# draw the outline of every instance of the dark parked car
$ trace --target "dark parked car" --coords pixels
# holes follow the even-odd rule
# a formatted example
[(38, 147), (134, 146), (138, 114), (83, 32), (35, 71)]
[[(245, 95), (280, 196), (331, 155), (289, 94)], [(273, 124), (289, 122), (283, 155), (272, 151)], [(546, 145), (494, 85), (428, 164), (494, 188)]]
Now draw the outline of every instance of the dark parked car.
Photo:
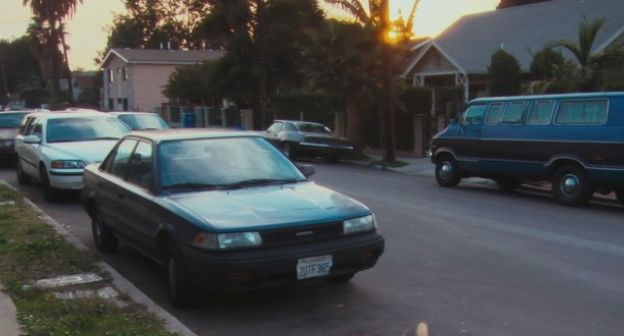
[(354, 151), (355, 146), (346, 139), (335, 136), (331, 130), (323, 124), (311, 122), (299, 121), (275, 120), (273, 124), (266, 130), (268, 134), (286, 155), (292, 158), (299, 155), (304, 156), (319, 156), (323, 157), (329, 162), (336, 162), (344, 155)]
[(132, 133), (122, 138), (101, 165), (89, 165), (85, 170), (82, 204), (91, 217), (95, 244), (103, 252), (113, 252), (120, 237), (166, 267), (168, 291), (171, 302), (176, 306), (185, 305), (194, 293), (193, 286), (200, 285), (210, 290), (255, 288), (324, 277), (333, 282), (348, 281), (359, 271), (373, 267), (384, 250), (384, 239), (378, 232), (374, 216), (367, 207), (350, 198), (318, 185), (306, 178), (315, 172), (311, 165), (296, 166), (263, 137), (257, 134), (233, 131), (173, 130)]
[(135, 130), (155, 130), (166, 129), (170, 128), (166, 121), (159, 115), (155, 113), (143, 112), (110, 112), (110, 114), (117, 116), (119, 120), (126, 124), (130, 129)]
[(47, 112), (47, 110), (23, 110), (15, 111), (9, 110), (7, 111), (0, 112), (0, 156), (14, 158), (16, 153), (15, 151), (14, 140), (18, 133), (22, 121), (26, 115), (35, 112)]

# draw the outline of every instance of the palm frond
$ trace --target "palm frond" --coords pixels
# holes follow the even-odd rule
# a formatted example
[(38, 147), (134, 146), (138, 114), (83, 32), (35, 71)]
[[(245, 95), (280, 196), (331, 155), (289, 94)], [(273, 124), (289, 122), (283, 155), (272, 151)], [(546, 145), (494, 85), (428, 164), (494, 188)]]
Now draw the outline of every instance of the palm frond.
[(414, 2), (411, 10), (409, 14), (408, 18), (406, 22), (406, 27), (411, 30), (413, 29), (414, 23), (415, 18), (418, 7), (420, 4), (421, 0), (414, 0)]
[(329, 4), (340, 8), (355, 18), (359, 23), (365, 24), (369, 23), (370, 17), (359, 0), (323, 0)]
[(576, 58), (578, 63), (582, 65), (586, 65), (588, 59), (583, 56), (583, 52), (579, 46), (575, 41), (567, 40), (558, 40), (547, 44), (546, 48), (550, 48), (551, 49), (560, 47), (565, 49), (571, 52)]

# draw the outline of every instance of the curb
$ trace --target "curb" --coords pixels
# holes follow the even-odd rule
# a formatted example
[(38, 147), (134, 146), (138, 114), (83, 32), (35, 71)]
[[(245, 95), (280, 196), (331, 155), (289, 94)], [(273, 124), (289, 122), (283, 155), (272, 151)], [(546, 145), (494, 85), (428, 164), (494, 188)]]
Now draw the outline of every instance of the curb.
[[(145, 306), (148, 311), (152, 313), (165, 322), (165, 328), (170, 332), (175, 333), (181, 336), (198, 336), (166, 310), (156, 303), (122, 275), (106, 262), (102, 261), (94, 264), (110, 274), (114, 286), (123, 293), (128, 295), (135, 303)], [(54, 230), (71, 244), (81, 251), (86, 251), (90, 249), (85, 244), (72, 234), (62, 225), (48, 215), (38, 206), (26, 197), (22, 197), (25, 202), (39, 213), (42, 219), (55, 229)], [(13, 190), (19, 192), (16, 188), (8, 183), (4, 180), (0, 180), (0, 184), (4, 185)]]
[(7, 294), (3, 292), (3, 287), (1, 283), (0, 284), (0, 325), (2, 329), (2, 335), (7, 336), (18, 336), (22, 334), (21, 327), (17, 321), (16, 308), (11, 298)]

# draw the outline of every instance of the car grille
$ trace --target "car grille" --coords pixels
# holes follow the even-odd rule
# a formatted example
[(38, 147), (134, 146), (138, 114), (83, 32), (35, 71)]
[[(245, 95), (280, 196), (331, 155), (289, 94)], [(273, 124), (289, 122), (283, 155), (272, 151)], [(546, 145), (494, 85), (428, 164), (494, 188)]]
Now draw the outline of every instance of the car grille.
[(268, 247), (292, 245), (313, 241), (323, 240), (341, 237), (343, 234), (343, 222), (330, 222), (332, 223), (320, 224), (283, 229), (272, 230), (261, 232), (263, 246)]

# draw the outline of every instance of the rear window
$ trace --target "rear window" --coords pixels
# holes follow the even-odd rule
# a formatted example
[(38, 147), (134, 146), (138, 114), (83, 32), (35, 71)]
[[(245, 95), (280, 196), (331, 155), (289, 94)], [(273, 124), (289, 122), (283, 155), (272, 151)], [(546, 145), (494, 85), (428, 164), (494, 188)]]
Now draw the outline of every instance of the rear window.
[(165, 129), (169, 127), (164, 120), (158, 115), (120, 115), (119, 118), (133, 130)]
[(590, 100), (586, 101), (564, 101), (560, 104), (556, 119), (556, 123), (561, 124), (604, 124), (607, 120), (608, 105), (607, 100)]
[(489, 124), (497, 124), (501, 122), (502, 120), (504, 103), (495, 103), (495, 104), (491, 104), (487, 114), (486, 123)]
[(521, 124), (526, 110), (527, 110), (528, 104), (527, 102), (513, 102), (508, 104), (504, 112), (502, 119), (502, 123), (507, 124)]
[(537, 101), (532, 106), (527, 120), (527, 124), (532, 125), (545, 125), (550, 124), (555, 105), (555, 101)]
[(5, 129), (18, 129), (23, 119), (28, 113), (0, 113), (0, 128)]
[(331, 131), (325, 126), (320, 124), (306, 123), (297, 123), (297, 126), (301, 132), (312, 133), (327, 134), (331, 134)]

